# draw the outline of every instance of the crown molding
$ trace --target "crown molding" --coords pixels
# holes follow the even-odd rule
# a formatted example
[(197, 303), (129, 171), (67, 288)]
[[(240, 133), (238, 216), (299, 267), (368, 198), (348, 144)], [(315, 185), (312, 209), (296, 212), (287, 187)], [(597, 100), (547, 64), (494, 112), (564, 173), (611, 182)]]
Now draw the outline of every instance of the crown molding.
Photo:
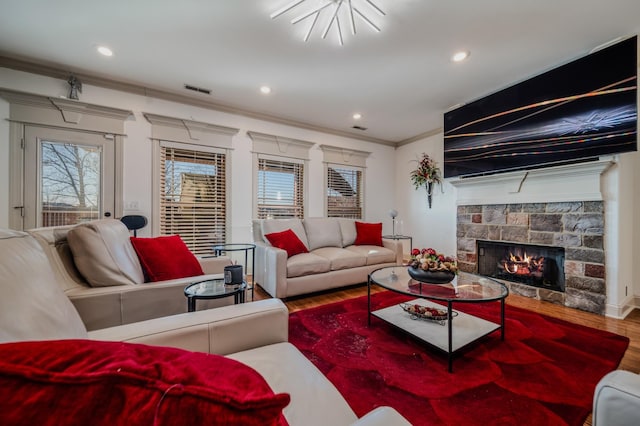
[(405, 145), (436, 135), (443, 132), (443, 128), (442, 127), (438, 127), (422, 133), (407, 139), (405, 139), (396, 143), (396, 148)]
[(6, 56), (6, 52), (0, 52), (0, 66), (12, 69), (66, 80), (71, 73), (80, 79), (83, 83), (105, 88), (184, 104), (232, 114), (244, 116), (250, 118), (333, 135), (353, 139), (394, 147), (398, 146), (397, 142), (383, 139), (354, 134), (349, 132), (316, 125), (300, 121), (244, 109), (203, 99), (196, 98), (168, 91), (151, 88), (135, 84), (110, 79), (65, 68), (61, 65), (42, 62), (33, 62), (33, 60)]

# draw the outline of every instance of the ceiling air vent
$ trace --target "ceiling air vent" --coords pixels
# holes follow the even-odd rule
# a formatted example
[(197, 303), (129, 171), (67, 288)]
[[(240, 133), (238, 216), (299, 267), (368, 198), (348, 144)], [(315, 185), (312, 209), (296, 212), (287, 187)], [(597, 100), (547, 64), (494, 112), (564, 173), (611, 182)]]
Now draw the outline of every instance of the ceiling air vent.
[(201, 88), (191, 85), (185, 84), (184, 87), (186, 89), (197, 92), (209, 95), (211, 94), (211, 90), (203, 88)]
[(366, 131), (367, 129), (366, 127), (358, 126), (359, 125), (355, 125), (351, 127), (354, 129), (360, 130), (362, 131)]

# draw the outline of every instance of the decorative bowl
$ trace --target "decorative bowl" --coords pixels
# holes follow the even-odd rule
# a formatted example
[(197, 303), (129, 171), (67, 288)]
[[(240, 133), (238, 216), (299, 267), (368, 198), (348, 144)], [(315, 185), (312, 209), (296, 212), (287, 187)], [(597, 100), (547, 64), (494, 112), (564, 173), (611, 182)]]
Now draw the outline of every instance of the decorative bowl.
[[(405, 312), (409, 314), (412, 319), (420, 319), (438, 322), (438, 323), (443, 324), (448, 318), (448, 313), (446, 308), (444, 306), (442, 309), (418, 305), (419, 304), (405, 303), (400, 303), (399, 305)], [(452, 318), (458, 315), (458, 311), (452, 311)]]
[(455, 278), (455, 273), (448, 271), (430, 271), (412, 267), (410, 266), (408, 269), (408, 273), (414, 280), (426, 283), (435, 284), (445, 284), (450, 282)]

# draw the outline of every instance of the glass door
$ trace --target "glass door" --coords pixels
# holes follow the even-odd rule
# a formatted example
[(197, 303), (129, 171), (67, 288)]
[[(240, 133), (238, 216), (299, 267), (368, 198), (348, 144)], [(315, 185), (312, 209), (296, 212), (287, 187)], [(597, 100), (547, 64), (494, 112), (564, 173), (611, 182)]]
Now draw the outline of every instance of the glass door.
[(29, 126), (25, 127), (25, 165), (24, 188), (24, 229), (75, 224), (104, 217), (111, 217), (114, 210), (114, 162), (115, 158), (114, 141), (101, 134)]

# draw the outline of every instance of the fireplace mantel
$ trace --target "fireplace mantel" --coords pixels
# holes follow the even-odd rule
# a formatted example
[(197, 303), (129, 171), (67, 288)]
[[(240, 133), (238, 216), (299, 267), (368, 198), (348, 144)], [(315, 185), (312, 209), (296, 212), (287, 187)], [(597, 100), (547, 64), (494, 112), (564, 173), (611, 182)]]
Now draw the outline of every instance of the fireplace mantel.
[(600, 176), (617, 162), (615, 157), (602, 157), (598, 160), (592, 162), (564, 165), (532, 170), (510, 172), (493, 175), (464, 178), (457, 178), (447, 179), (447, 182), (457, 188), (457, 205), (476, 205), (553, 202), (590, 201), (603, 201)]

